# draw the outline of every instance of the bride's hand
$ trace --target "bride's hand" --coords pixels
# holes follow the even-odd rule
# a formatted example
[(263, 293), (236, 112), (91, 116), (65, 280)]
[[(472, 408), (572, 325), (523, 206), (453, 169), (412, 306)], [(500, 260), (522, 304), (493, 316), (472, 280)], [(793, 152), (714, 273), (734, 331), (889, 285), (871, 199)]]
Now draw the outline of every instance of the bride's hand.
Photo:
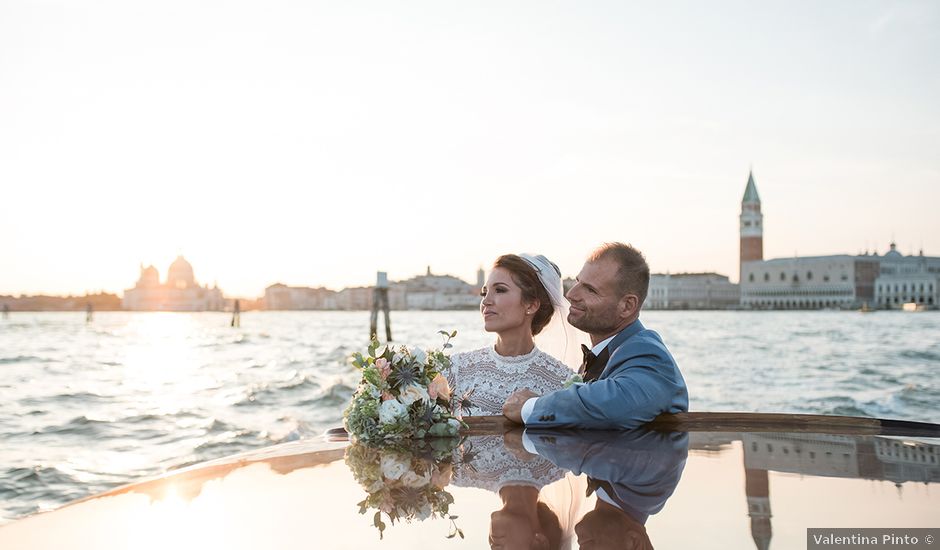
[(527, 388), (518, 390), (509, 396), (503, 406), (503, 414), (510, 420), (518, 424), (524, 424), (521, 414), (522, 407), (528, 399), (540, 396)]

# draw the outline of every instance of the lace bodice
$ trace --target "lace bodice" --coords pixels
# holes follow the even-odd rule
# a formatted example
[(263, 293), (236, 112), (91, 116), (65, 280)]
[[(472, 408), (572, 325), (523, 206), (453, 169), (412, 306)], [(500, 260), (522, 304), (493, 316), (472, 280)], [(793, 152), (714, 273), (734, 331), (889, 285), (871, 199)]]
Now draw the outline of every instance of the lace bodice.
[(566, 470), (555, 465), (546, 459), (537, 455), (529, 455), (524, 458), (517, 457), (504, 445), (503, 436), (471, 436), (466, 439), (456, 453), (454, 476), (454, 485), (461, 487), (474, 487), (498, 493), (501, 488), (510, 485), (520, 485), (531, 486), (539, 489), (560, 479), (565, 476)]
[(502, 406), (509, 395), (520, 389), (527, 388), (541, 395), (561, 388), (566, 380), (574, 374), (566, 365), (536, 348), (526, 355), (508, 357), (497, 354), (493, 346), (456, 354), (451, 357), (451, 367), (446, 374), (455, 399), (461, 399), (467, 395), (472, 407), (462, 409), (465, 415), (502, 415)]

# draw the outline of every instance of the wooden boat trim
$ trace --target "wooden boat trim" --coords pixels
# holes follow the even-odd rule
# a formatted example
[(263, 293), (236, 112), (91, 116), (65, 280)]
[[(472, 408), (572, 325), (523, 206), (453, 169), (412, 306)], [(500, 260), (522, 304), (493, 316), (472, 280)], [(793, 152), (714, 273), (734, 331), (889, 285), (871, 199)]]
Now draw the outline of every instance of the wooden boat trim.
[[(920, 422), (859, 417), (801, 414), (774, 413), (714, 412), (690, 412), (661, 415), (648, 425), (652, 428), (659, 430), (697, 432), (803, 432), (854, 435), (883, 435), (940, 437), (940, 425)], [(463, 417), (469, 428), (464, 432), (468, 435), (501, 433), (522, 427), (501, 415)]]

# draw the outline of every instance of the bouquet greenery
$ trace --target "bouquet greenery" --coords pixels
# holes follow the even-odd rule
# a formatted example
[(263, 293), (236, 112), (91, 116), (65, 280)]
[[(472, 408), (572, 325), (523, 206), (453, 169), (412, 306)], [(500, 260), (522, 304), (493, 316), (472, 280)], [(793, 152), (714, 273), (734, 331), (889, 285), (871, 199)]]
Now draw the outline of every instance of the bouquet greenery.
[(445, 337), (442, 350), (426, 351), (416, 348), (386, 346), (379, 354), (380, 344), (375, 339), (371, 342), (366, 355), (358, 353), (353, 355), (352, 364), (362, 372), (362, 377), (350, 404), (344, 412), (344, 426), (353, 438), (365, 442), (393, 441), (411, 438), (438, 437), (455, 437), (461, 427), (465, 427), (451, 398), (451, 389), (443, 373), (450, 367), (450, 361), (443, 351), (453, 346), (449, 342), (457, 332), (439, 331)]
[(434, 517), (451, 520), (449, 538), (456, 536), (465, 537), (454, 521), (458, 518), (449, 514), (449, 507), (454, 501), (453, 496), (444, 489), (450, 482), (452, 475), (452, 452), (460, 442), (455, 438), (437, 438), (426, 440), (411, 440), (394, 444), (385, 443), (379, 446), (372, 446), (361, 443), (353, 443), (346, 450), (345, 461), (357, 481), (368, 494), (359, 505), (361, 515), (374, 509), (373, 523), (378, 530), (381, 539), (386, 526), (383, 513), (393, 525), (397, 521), (425, 520)]

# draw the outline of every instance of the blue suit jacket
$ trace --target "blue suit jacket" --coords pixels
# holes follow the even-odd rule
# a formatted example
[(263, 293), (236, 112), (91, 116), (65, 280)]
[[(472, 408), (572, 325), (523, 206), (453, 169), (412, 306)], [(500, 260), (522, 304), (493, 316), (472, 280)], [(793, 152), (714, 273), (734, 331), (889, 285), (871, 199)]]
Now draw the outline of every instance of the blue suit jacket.
[(526, 423), (527, 427), (540, 428), (634, 429), (652, 420), (659, 414), (688, 411), (688, 392), (683, 378), (673, 358), (656, 332), (646, 329), (638, 319), (617, 334), (609, 344), (610, 358), (603, 372), (595, 381), (571, 386), (539, 397)]
[(660, 511), (679, 483), (688, 454), (688, 434), (681, 432), (662, 433), (644, 430), (628, 432), (606, 432), (594, 431), (570, 432), (526, 431), (540, 456), (577, 475), (585, 474), (607, 493), (617, 506), (639, 523), (645, 524), (649, 516)]

